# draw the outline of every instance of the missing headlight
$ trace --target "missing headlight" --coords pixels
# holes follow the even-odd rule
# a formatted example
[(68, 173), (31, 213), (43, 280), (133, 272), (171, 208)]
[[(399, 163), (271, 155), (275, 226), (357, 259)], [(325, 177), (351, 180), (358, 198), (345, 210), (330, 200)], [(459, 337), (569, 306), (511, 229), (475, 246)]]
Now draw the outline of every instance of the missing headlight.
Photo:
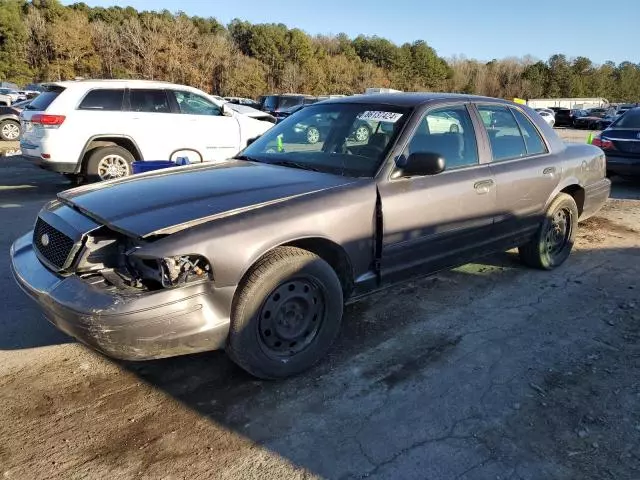
[(207, 260), (201, 256), (193, 255), (187, 255), (185, 256), (180, 256), (164, 258), (159, 261), (161, 272), (161, 283), (164, 288), (170, 288), (198, 281), (212, 280), (212, 275), (211, 268)]

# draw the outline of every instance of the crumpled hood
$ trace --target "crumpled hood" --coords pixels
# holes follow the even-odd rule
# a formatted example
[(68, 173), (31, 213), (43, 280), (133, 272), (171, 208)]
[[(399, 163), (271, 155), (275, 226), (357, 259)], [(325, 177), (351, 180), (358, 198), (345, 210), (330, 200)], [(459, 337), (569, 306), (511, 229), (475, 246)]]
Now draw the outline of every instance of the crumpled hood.
[(141, 237), (162, 233), (171, 233), (187, 228), (191, 225), (285, 201), (292, 198), (352, 183), (357, 179), (304, 170), (237, 160), (231, 160), (218, 164), (203, 164), (179, 167), (136, 175), (119, 180), (98, 183), (65, 191), (57, 195), (62, 202), (74, 206), (86, 215), (116, 230)]

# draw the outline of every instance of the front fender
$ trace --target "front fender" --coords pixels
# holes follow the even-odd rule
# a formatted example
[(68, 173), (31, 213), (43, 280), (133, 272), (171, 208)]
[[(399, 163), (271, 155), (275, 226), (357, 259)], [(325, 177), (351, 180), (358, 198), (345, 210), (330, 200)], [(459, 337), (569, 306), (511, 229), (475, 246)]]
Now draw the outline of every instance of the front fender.
[(357, 276), (365, 272), (370, 267), (373, 251), (376, 193), (375, 182), (370, 178), (347, 186), (324, 191), (251, 210), (243, 213), (222, 218), (184, 230), (149, 243), (140, 248), (136, 255), (158, 257), (194, 254), (201, 255), (208, 259), (212, 266), (215, 286), (220, 288), (237, 285), (255, 262), (266, 253), (278, 246), (310, 238), (320, 238), (340, 246), (345, 252), (352, 266), (353, 274)]

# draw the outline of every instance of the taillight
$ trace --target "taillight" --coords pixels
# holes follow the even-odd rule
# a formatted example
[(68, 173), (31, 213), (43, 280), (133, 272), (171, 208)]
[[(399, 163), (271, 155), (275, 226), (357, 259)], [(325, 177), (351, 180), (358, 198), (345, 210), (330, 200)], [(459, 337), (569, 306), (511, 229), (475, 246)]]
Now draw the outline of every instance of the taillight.
[(614, 146), (612, 141), (605, 138), (600, 137), (602, 136), (598, 136), (593, 139), (592, 144), (593, 145), (599, 147), (603, 149), (614, 149)]
[(38, 114), (34, 114), (30, 121), (36, 124), (40, 124), (47, 127), (59, 127), (64, 121), (66, 117), (62, 115)]

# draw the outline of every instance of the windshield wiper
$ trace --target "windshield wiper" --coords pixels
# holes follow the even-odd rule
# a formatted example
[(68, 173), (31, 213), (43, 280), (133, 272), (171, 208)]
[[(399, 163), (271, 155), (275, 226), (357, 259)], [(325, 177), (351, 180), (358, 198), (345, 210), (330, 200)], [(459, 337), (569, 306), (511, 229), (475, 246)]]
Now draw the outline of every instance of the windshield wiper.
[(317, 168), (307, 164), (297, 162), (290, 160), (279, 160), (277, 161), (269, 162), (270, 164), (295, 168), (319, 172), (322, 171)]
[(265, 163), (260, 160), (254, 157), (249, 156), (245, 155), (238, 155), (230, 158), (235, 159), (246, 161), (258, 162)]

